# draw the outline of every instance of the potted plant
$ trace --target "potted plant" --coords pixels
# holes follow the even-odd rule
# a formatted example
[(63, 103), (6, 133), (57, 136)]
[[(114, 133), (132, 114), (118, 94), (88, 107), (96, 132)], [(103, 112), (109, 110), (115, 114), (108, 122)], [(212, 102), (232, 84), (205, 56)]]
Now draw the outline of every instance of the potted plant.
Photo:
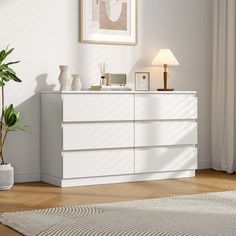
[(4, 89), (6, 84), (10, 81), (21, 82), (21, 80), (17, 77), (16, 72), (9, 66), (19, 63), (19, 61), (7, 62), (6, 61), (8, 57), (13, 51), (15, 49), (8, 49), (0, 51), (0, 81), (1, 101), (1, 105), (0, 136), (0, 190), (5, 190), (9, 189), (13, 186), (14, 182), (14, 172), (13, 168), (10, 163), (6, 163), (4, 156), (4, 145), (7, 137), (10, 132), (15, 131), (22, 130), (20, 131), (25, 131), (26, 126), (19, 125), (20, 116), (20, 112), (17, 112), (12, 104), (8, 106), (5, 106), (5, 93)]

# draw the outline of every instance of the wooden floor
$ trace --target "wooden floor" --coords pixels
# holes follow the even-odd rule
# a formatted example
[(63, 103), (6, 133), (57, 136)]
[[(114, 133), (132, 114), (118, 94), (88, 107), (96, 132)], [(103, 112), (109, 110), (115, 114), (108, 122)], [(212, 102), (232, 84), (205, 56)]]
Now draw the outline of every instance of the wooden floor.
[[(191, 178), (145, 182), (128, 183), (122, 184), (91, 186), (87, 187), (61, 188), (42, 183), (28, 183), (16, 184), (10, 191), (0, 192), (0, 212), (18, 211), (36, 209), (54, 207), (67, 205), (84, 204), (101, 203), (114, 202), (128, 200), (142, 199), (155, 198), (178, 195), (192, 194), (210, 192), (218, 192), (232, 190), (236, 190), (236, 175), (230, 175), (210, 170), (206, 170), (202, 171), (198, 171), (196, 178)], [(20, 235), (10, 229), (0, 224), (0, 235), (7, 236)]]

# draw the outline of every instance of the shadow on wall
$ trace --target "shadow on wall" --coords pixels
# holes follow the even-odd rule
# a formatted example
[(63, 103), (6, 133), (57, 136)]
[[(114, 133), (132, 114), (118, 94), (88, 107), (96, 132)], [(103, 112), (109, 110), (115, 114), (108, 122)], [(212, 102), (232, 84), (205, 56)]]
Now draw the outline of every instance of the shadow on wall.
[(34, 91), (36, 94), (40, 92), (41, 91), (51, 91), (55, 89), (56, 85), (56, 84), (49, 85), (47, 82), (47, 79), (48, 75), (46, 74), (41, 74), (37, 76), (36, 79), (37, 84), (34, 90)]
[(40, 74), (35, 78), (37, 83), (34, 91), (34, 95), (30, 97), (26, 100), (16, 107), (16, 110), (21, 112), (21, 124), (28, 124), (30, 132), (20, 132), (10, 133), (6, 141), (6, 145), (4, 151), (6, 160), (14, 166), (15, 172), (15, 182), (34, 181), (38, 181), (40, 177), (40, 113), (40, 91), (47, 90), (51, 90), (55, 89), (56, 85), (47, 83), (48, 74)]

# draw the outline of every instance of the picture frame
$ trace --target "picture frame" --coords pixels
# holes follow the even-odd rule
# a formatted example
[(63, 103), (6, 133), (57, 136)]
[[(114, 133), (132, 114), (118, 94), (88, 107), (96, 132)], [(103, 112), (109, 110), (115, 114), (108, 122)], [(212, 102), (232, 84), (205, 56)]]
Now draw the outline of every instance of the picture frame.
[(137, 45), (137, 0), (80, 0), (80, 42), (83, 43), (105, 44), (124, 45)]
[(135, 75), (135, 90), (138, 91), (149, 91), (150, 89), (150, 72), (136, 72)]

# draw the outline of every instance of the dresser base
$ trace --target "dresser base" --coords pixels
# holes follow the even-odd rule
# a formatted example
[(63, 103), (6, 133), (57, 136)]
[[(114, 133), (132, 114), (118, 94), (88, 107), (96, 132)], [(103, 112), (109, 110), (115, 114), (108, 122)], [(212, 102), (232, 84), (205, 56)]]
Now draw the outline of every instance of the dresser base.
[(132, 182), (144, 181), (159, 180), (166, 179), (183, 178), (194, 177), (195, 175), (195, 170), (188, 170), (184, 171), (162, 172), (157, 173), (153, 173), (137, 174), (130, 175), (110, 176), (96, 177), (86, 178), (64, 179), (62, 179), (44, 174), (41, 174), (41, 181), (61, 187), (70, 187), (83, 186), (90, 185), (111, 184), (119, 183)]

